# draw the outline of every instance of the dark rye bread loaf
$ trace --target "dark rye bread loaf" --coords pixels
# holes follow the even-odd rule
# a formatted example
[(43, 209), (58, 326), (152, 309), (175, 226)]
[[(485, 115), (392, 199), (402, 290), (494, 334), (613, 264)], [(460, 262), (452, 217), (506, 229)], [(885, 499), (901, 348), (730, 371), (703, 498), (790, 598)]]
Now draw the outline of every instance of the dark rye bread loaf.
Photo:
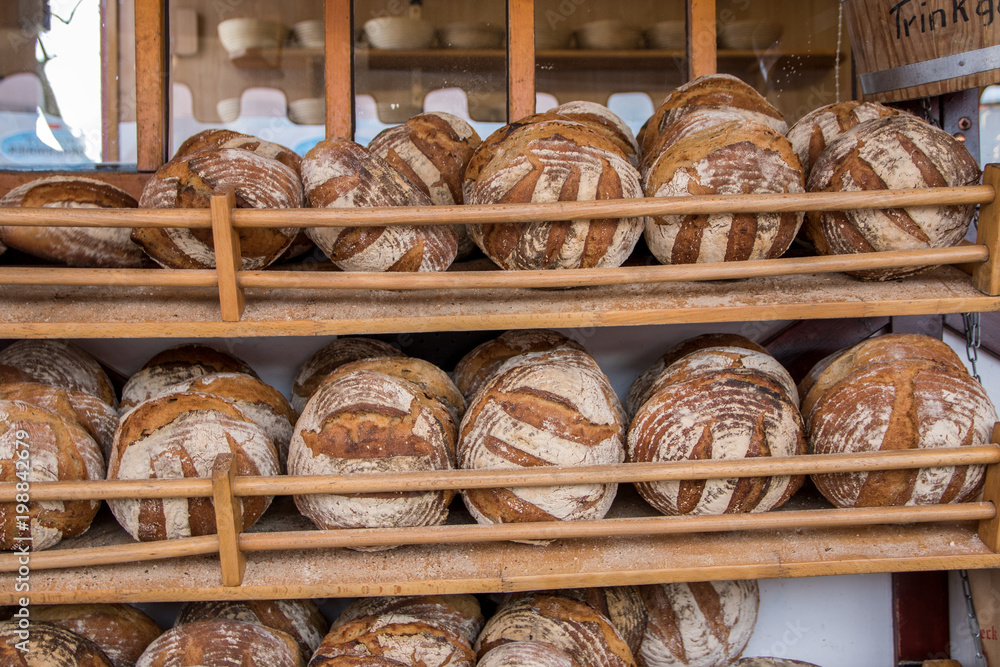
[(129, 604), (67, 604), (31, 607), (31, 621), (43, 621), (60, 626), (92, 641), (101, 649), (114, 667), (133, 667), (147, 646), (162, 634), (161, 628), (144, 612)]
[(302, 667), (303, 663), (298, 646), (293, 638), (286, 633), (257, 624), (225, 619), (212, 619), (184, 624), (165, 632), (147, 648), (137, 663), (137, 667)]
[[(815, 163), (808, 180), (808, 191), (815, 192), (877, 191), (890, 189), (947, 187), (972, 185), (979, 182), (982, 171), (964, 144), (948, 133), (910, 115), (898, 115), (866, 121), (833, 141)], [(958, 205), (809, 212), (803, 232), (819, 254), (823, 255), (949, 247), (958, 244), (965, 236), (975, 210), (975, 205)], [(848, 274), (864, 279), (885, 280), (916, 274), (926, 267), (855, 271)]]
[[(805, 453), (804, 429), (799, 411), (780, 385), (764, 373), (751, 370), (718, 370), (695, 375), (689, 379), (664, 386), (639, 408), (628, 432), (627, 449), (629, 462), (651, 462), (701, 460), (733, 460), (763, 456), (787, 457)], [(768, 511), (785, 503), (804, 481), (803, 476), (775, 476), (722, 479), (646, 482), (634, 485), (643, 498), (659, 511), (670, 515), (739, 513)]]
[[(614, 143), (603, 134), (582, 123), (566, 120), (550, 120), (527, 125), (507, 136), (472, 187), (467, 200), (470, 204), (493, 204), (618, 199), (642, 197), (638, 172)], [(506, 270), (612, 267), (621, 265), (632, 251), (642, 231), (642, 217), (468, 225), (473, 240), (494, 263)]]
[[(100, 480), (104, 478), (105, 469), (104, 459), (96, 442), (79, 424), (56, 413), (21, 401), (0, 400), (0, 483)], [(100, 500), (72, 500), (61, 502), (28, 502), (28, 531), (16, 518), (24, 512), (18, 512), (15, 502), (0, 503), (0, 549), (7, 551), (26, 544), (33, 550), (42, 550), (54, 546), (64, 538), (76, 537), (86, 532), (100, 506)]]
[[(77, 267), (134, 268), (145, 266), (151, 262), (141, 248), (132, 241), (130, 227), (89, 228), (77, 227), (0, 226), (0, 240), (8, 246), (42, 259)], [(138, 204), (132, 196), (119, 188), (95, 179), (73, 176), (54, 176), (40, 178), (21, 185), (11, 190), (0, 199), (0, 207), (51, 208), (136, 208)]]
[(6, 667), (115, 667), (98, 646), (88, 639), (57, 625), (32, 619), (26, 639), (15, 620), (0, 622), (0, 663)]
[[(183, 155), (164, 164), (147, 183), (139, 200), (139, 207), (152, 209), (195, 208), (209, 208), (211, 195), (230, 189), (234, 191), (236, 208), (262, 208), (275, 209), (300, 208), (303, 204), (302, 184), (297, 172), (275, 159), (242, 148), (219, 148)], [(159, 264), (166, 268), (195, 269), (216, 267), (212, 229), (164, 228), (134, 228), (131, 236)], [(273, 263), (290, 245), (298, 232), (297, 228), (248, 228), (236, 230), (239, 237), (242, 270), (261, 269)]]
[[(815, 404), (809, 419), (810, 453), (822, 454), (970, 446), (987, 444), (997, 417), (996, 410), (980, 384), (966, 372), (923, 359), (906, 359), (888, 362), (867, 364), (830, 387)], [(839, 507), (858, 507), (939, 504), (965, 501), (975, 497), (982, 485), (986, 467), (976, 465), (902, 470), (826, 474), (812, 476), (813, 483), (830, 502)]]
[(430, 624), (443, 627), (466, 639), (471, 645), (476, 639), (484, 624), (484, 618), (478, 601), (474, 596), (466, 594), (449, 595), (382, 596), (359, 598), (347, 606), (341, 613), (333, 625), (337, 627), (359, 618), (390, 613), (412, 616)]
[(546, 642), (526, 640), (511, 642), (499, 645), (482, 655), (477, 662), (477, 667), (524, 667), (529, 665), (533, 667), (580, 667), (579, 663), (566, 651)]
[[(445, 627), (427, 622), (412, 615), (386, 613), (380, 615), (361, 617), (333, 627), (324, 639), (309, 663), (309, 667), (327, 667), (345, 664), (336, 660), (347, 656), (381, 658), (407, 665), (427, 667), (473, 667), (476, 656), (466, 639)], [(350, 664), (369, 664), (365, 663), (345, 663)]]
[(17, 341), (0, 351), (0, 366), (10, 366), (28, 375), (33, 381), (90, 394), (113, 407), (117, 407), (118, 401), (112, 382), (98, 361), (92, 355), (76, 345), (67, 341), (50, 339), (27, 339)]
[(639, 588), (649, 612), (649, 618), (639, 657), (646, 667), (666, 665), (683, 665), (691, 667), (703, 667), (728, 666), (739, 657), (754, 632), (759, 604), (759, 590), (756, 581), (748, 580), (648, 585)]
[[(236, 474), (250, 476), (275, 476), (279, 469), (277, 453), (271, 440), (260, 426), (228, 400), (208, 394), (190, 392), (164, 395), (144, 402), (123, 416), (116, 431), (113, 451), (108, 467), (108, 479), (144, 480), (148, 479), (211, 478), (216, 457), (221, 454), (233, 454)], [(109, 505), (117, 520), (128, 533), (140, 541), (152, 541), (216, 533), (215, 509), (211, 498), (124, 499), (108, 500)], [(242, 507), (242, 530), (251, 527), (270, 504), (271, 497), (243, 497), (238, 500)]]
[[(383, 159), (366, 148), (346, 139), (332, 138), (320, 142), (303, 157), (301, 173), (309, 205), (314, 208), (358, 208), (432, 205), (430, 197)], [(307, 234), (338, 268), (347, 271), (445, 271), (455, 259), (457, 252), (457, 233), (448, 225), (390, 225), (370, 227), (318, 227), (308, 229)]]
[[(805, 189), (801, 163), (785, 136), (760, 123), (730, 121), (690, 135), (667, 148), (657, 159), (646, 175), (644, 186), (646, 195), (651, 197), (738, 194), (802, 193)], [(653, 216), (646, 218), (644, 238), (656, 258), (664, 264), (750, 260), (779, 257), (788, 249), (803, 221), (802, 212), (762, 212)]]
[(629, 126), (617, 115), (604, 105), (589, 101), (578, 100), (565, 103), (551, 109), (551, 113), (560, 114), (572, 120), (586, 124), (605, 135), (614, 142), (626, 156), (632, 165), (636, 165), (638, 161), (638, 144)]
[(113, 438), (118, 419), (117, 412), (110, 406), (90, 394), (33, 382), (23, 383), (0, 383), (0, 400), (22, 401), (56, 413), (81, 425), (100, 447), (105, 460), (110, 456)]
[(396, 347), (377, 339), (356, 336), (341, 336), (328, 343), (311, 355), (300, 367), (293, 382), (291, 403), (294, 409), (301, 414), (307, 402), (327, 375), (346, 363), (366, 358), (396, 356), (407, 356)]

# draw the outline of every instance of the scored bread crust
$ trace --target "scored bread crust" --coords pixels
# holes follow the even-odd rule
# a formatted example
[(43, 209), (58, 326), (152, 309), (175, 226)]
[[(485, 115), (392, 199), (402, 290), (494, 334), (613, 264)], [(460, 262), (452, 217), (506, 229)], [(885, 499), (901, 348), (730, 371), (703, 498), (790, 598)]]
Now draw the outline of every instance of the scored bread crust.
[(304, 665), (298, 645), (292, 637), (285, 632), (253, 623), (226, 619), (212, 619), (183, 624), (166, 631), (146, 649), (135, 667), (186, 667), (190, 666), (235, 667), (300, 667)]
[(33, 606), (31, 610), (32, 621), (44, 621), (60, 626), (92, 641), (102, 650), (114, 667), (133, 667), (147, 646), (162, 634), (162, 630), (153, 619), (137, 608), (127, 604), (117, 603), (113, 604), (69, 604)]
[(36, 667), (42, 665), (46, 667), (114, 667), (112, 663), (100, 648), (90, 640), (56, 624), (32, 619), (27, 644), (27, 652), (17, 646), (25, 639), (16, 621), (0, 621), (0, 663), (7, 667)]
[(343, 336), (334, 339), (312, 354), (299, 368), (293, 381), (291, 402), (294, 409), (301, 415), (307, 402), (327, 375), (344, 364), (349, 362), (372, 357), (407, 356), (397, 348), (380, 340), (358, 336)]
[(98, 361), (89, 353), (71, 342), (52, 339), (23, 339), (15, 342), (0, 351), (0, 366), (10, 366), (26, 374), (34, 381), (93, 395), (112, 407), (117, 407), (118, 399), (111, 380)]
[(34, 382), (14, 382), (12, 383), (0, 383), (0, 400), (13, 400), (26, 402), (56, 413), (81, 425), (99, 446), (105, 459), (109, 458), (118, 416), (114, 408), (92, 395), (77, 391)]
[(334, 659), (344, 656), (371, 657), (395, 660), (407, 665), (422, 665), (426, 667), (472, 667), (475, 663), (475, 653), (466, 639), (446, 627), (428, 622), (411, 615), (391, 613), (360, 617), (331, 628), (313, 657), (309, 667), (325, 667), (338, 664)]
[(346, 607), (341, 613), (333, 625), (337, 627), (361, 617), (374, 616), (390, 613), (412, 616), (430, 624), (444, 627), (464, 638), (471, 644), (478, 636), (484, 623), (484, 618), (478, 601), (474, 596), (466, 594), (448, 595), (382, 596), (359, 598)]

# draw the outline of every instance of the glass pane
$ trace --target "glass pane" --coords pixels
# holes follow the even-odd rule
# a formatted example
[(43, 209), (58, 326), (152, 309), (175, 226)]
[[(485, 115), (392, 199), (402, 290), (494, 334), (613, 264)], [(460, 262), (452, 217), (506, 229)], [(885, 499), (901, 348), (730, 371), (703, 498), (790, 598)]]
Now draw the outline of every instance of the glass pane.
[(89, 0), (22, 0), (0, 2), (0, 169), (90, 168), (101, 163), (135, 163), (134, 98), (134, 53), (132, 0), (111, 1)]

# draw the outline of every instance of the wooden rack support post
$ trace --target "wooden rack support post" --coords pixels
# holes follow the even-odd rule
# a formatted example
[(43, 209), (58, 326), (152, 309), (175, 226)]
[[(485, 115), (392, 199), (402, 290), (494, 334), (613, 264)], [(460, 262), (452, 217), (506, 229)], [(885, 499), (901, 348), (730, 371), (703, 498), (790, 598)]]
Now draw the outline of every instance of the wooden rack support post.
[(687, 42), (688, 76), (689, 80), (705, 75), (717, 73), (716, 18), (716, 5), (715, 0), (690, 0), (686, 3), (687, 13)]
[(246, 567), (246, 558), (239, 546), (239, 537), (243, 523), (242, 504), (235, 496), (233, 490), (233, 481), (236, 475), (235, 456), (231, 453), (218, 455), (215, 460), (212, 473), (213, 502), (215, 511), (222, 579), (222, 585), (228, 587), (241, 585)]
[[(993, 518), (980, 521), (978, 528), (978, 534), (982, 542), (990, 549), (995, 552), (1000, 552), (1000, 510), (998, 509)], [(1000, 463), (994, 463), (987, 466), (983, 493), (983, 501), (993, 503), (994, 507), (1000, 508)], [(1000, 443), (1000, 423), (996, 423), (994, 427), (991, 440), (994, 443)]]
[(977, 244), (987, 245), (990, 253), (988, 260), (975, 269), (972, 276), (973, 284), (978, 290), (992, 296), (1000, 295), (1000, 164), (988, 164), (985, 168), (983, 178), (984, 184), (992, 186), (995, 194), (991, 202), (981, 205), (978, 220)]
[(166, 3), (161, 0), (136, 0), (134, 8), (135, 18), (135, 72), (136, 78), (135, 115), (137, 123), (137, 171), (155, 171), (165, 162), (167, 150), (167, 84)]
[(241, 267), (241, 252), (239, 236), (233, 226), (232, 213), (235, 207), (235, 194), (231, 189), (224, 193), (211, 195), (210, 205), (220, 304), (223, 322), (239, 322), (245, 308), (245, 293), (238, 283), (238, 274)]
[(324, 64), (326, 136), (353, 139), (354, 129), (353, 33), (353, 0), (325, 0), (324, 6), (325, 26), (325, 57)]
[(507, 0), (508, 16), (508, 33), (507, 37), (508, 51), (508, 121), (513, 121), (534, 113), (535, 109), (535, 49), (534, 0)]

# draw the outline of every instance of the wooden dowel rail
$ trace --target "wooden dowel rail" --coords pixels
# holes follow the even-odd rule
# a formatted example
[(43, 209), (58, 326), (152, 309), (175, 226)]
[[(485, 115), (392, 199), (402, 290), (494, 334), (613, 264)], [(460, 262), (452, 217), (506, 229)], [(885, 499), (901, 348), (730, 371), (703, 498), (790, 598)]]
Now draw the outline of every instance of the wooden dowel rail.
[[(100, 547), (57, 549), (30, 553), (30, 569), (35, 570), (90, 567), (91, 566), (120, 564), (196, 556), (219, 554), (219, 540), (217, 535), (209, 535), (152, 542), (139, 542)], [(18, 568), (18, 555), (5, 553), (0, 555), (0, 572), (15, 572)]]

